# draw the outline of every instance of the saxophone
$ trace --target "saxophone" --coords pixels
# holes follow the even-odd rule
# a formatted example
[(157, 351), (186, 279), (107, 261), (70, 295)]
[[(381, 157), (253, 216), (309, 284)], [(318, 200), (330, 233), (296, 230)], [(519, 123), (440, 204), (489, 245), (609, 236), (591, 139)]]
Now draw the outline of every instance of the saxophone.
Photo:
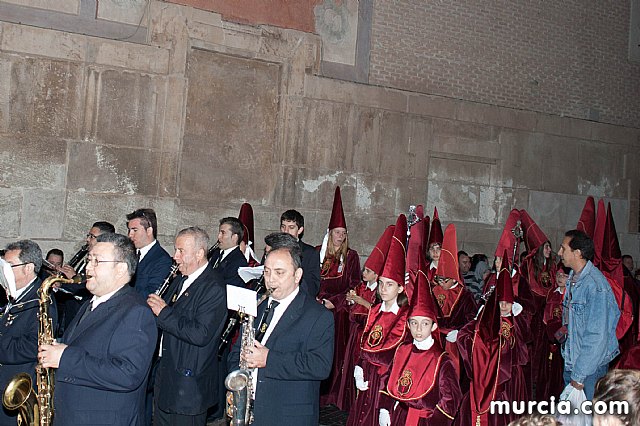
[[(43, 368), (39, 362), (36, 368), (37, 394), (33, 389), (31, 376), (25, 372), (15, 375), (5, 389), (3, 395), (3, 405), (8, 410), (19, 410), (16, 424), (27, 426), (51, 426), (53, 419), (54, 409), (53, 404), (54, 382), (54, 370), (50, 368)], [(72, 279), (55, 276), (46, 279), (42, 284), (38, 292), (39, 312), (39, 318), (38, 345), (50, 344), (54, 341), (53, 324), (49, 312), (51, 301), (50, 292), (55, 282), (68, 283), (80, 283), (82, 278), (78, 275)]]
[(241, 314), (242, 328), (239, 370), (235, 370), (228, 374), (225, 380), (225, 385), (229, 392), (227, 398), (227, 414), (231, 419), (231, 426), (244, 426), (253, 423), (253, 387), (251, 374), (246, 362), (242, 358), (242, 354), (249, 348), (254, 346), (255, 331), (253, 327), (253, 323), (254, 317), (245, 314)]

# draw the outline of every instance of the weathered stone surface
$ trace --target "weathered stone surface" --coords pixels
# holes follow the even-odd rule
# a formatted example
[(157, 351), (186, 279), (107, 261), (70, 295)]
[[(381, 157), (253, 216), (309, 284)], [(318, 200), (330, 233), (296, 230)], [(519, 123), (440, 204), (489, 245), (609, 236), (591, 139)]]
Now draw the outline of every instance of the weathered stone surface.
[(607, 197), (622, 198), (628, 196), (626, 181), (624, 178), (624, 154), (625, 148), (618, 145), (599, 144), (592, 141), (581, 141), (578, 145), (578, 156), (574, 166), (583, 172), (577, 176), (577, 193), (584, 195), (592, 195), (600, 197)]
[(7, 238), (17, 238), (20, 234), (20, 221), (22, 202), (22, 192), (20, 189), (4, 188), (0, 188), (0, 216), (3, 220), (0, 220), (0, 235)]
[(119, 67), (135, 71), (165, 74), (168, 72), (169, 59), (169, 50), (158, 46), (150, 46), (132, 43), (127, 43), (107, 41), (103, 39), (92, 37), (87, 37), (88, 46), (87, 47), (86, 60), (93, 63), (113, 67)]
[(86, 39), (84, 36), (57, 31), (52, 31), (45, 29), (22, 25), (7, 23), (1, 23), (2, 31), (2, 38), (0, 41), (0, 50), (32, 55), (38, 55), (57, 59), (75, 61), (81, 61), (85, 60), (85, 51)]
[(528, 188), (532, 190), (537, 190), (541, 188), (542, 174), (542, 169), (536, 159), (540, 158), (543, 135), (541, 134), (504, 130), (499, 133), (500, 148), (499, 157), (500, 159), (498, 181), (499, 186), (508, 186)]
[[(165, 91), (165, 78), (151, 76), (143, 74), (109, 70), (103, 71), (90, 69), (88, 75), (89, 99), (95, 103), (94, 110), (91, 114), (93, 120), (84, 125), (91, 130), (87, 137), (98, 142), (124, 146), (137, 147), (160, 148), (162, 143), (161, 133), (162, 123), (158, 121), (157, 113), (159, 101), (157, 97)], [(165, 97), (161, 96), (160, 104), (164, 105)]]
[(434, 180), (450, 182), (456, 182), (479, 185), (490, 185), (491, 168), (495, 165), (486, 162), (482, 162), (483, 159), (479, 159), (451, 156), (444, 153), (431, 152), (431, 157), (429, 163), (429, 179)]
[(530, 194), (529, 206), (526, 210), (534, 221), (542, 228), (544, 232), (547, 232), (547, 228), (560, 228), (567, 227), (567, 229), (573, 229), (576, 225), (586, 197), (582, 198), (582, 205), (579, 204), (579, 200), (574, 200), (577, 202), (570, 203), (566, 194), (537, 191), (531, 191)]
[(640, 129), (617, 126), (603, 123), (589, 123), (592, 130), (591, 136), (589, 139), (606, 142), (631, 146), (637, 145), (640, 135)]
[(8, 126), (7, 130), (13, 133), (24, 133), (49, 137), (77, 138), (81, 116), (81, 103), (82, 69), (78, 64), (67, 62), (30, 58), (21, 59), (13, 57), (11, 62), (9, 90), (6, 94), (9, 98), (0, 100), (2, 104), (8, 103)]
[(536, 114), (532, 112), (522, 111), (490, 105), (471, 103), (473, 102), (461, 102), (458, 106), (456, 117), (459, 120), (498, 126), (513, 129), (532, 131), (536, 128)]
[(541, 189), (548, 192), (557, 193), (561, 192), (568, 193), (574, 193), (576, 190), (576, 182), (579, 174), (583, 173), (583, 169), (574, 166), (575, 159), (578, 158), (579, 142), (575, 139), (556, 136), (545, 135), (535, 158), (531, 158), (530, 163), (537, 164), (541, 171)]
[(455, 118), (460, 101), (455, 100), (443, 97), (426, 95), (409, 95), (407, 98), (408, 103), (407, 112), (411, 114), (416, 114), (424, 116), (448, 118), (449, 119)]
[(63, 225), (65, 206), (65, 192), (61, 190), (30, 189), (32, 190), (24, 190), (22, 209), (23, 214), (21, 219), (20, 234), (29, 238), (40, 238), (61, 239), (63, 232)]
[(382, 165), (381, 162), (380, 132), (381, 112), (370, 108), (354, 108), (353, 128), (350, 133), (353, 147), (352, 150), (353, 154), (347, 167), (355, 172), (379, 174)]
[(273, 192), (275, 177), (273, 166), (273, 154), (276, 141), (279, 69), (277, 65), (194, 50), (191, 54), (189, 62), (189, 84), (185, 130), (182, 153), (179, 190), (180, 196), (189, 198), (208, 197), (235, 200), (242, 198), (257, 200), (266, 198)]
[(139, 24), (144, 27), (146, 23), (144, 19), (149, 3), (147, 0), (129, 0), (125, 1), (117, 0), (106, 0), (98, 3), (97, 14), (97, 18), (111, 21), (120, 22), (136, 25)]
[(63, 189), (65, 184), (67, 143), (61, 140), (41, 137), (21, 135), (0, 135), (0, 187), (17, 188), (34, 188)]
[(419, 179), (426, 179), (428, 175), (428, 168), (430, 151), (433, 150), (433, 136), (432, 123), (431, 119), (422, 117), (410, 116), (409, 123), (410, 127), (408, 152), (413, 164), (413, 169), (411, 175)]
[(157, 152), (132, 148), (122, 148), (86, 143), (73, 143), (70, 148), (69, 161), (69, 170), (67, 180), (67, 188), (71, 190), (125, 194), (123, 195), (158, 196), (158, 179), (160, 163), (159, 158), (161, 154)]
[(385, 111), (382, 115), (381, 119), (380, 142), (380, 153), (381, 157), (380, 174), (384, 176), (396, 176), (415, 177), (414, 172), (416, 168), (415, 159), (409, 153), (409, 147), (411, 131), (411, 127), (407, 116), (399, 113), (394, 113)]
[(480, 198), (477, 222), (497, 226), (501, 229), (506, 220), (512, 208), (523, 208), (526, 202), (527, 191), (517, 189), (489, 186), (480, 186)]
[(471, 185), (458, 183), (438, 182), (430, 179), (428, 187), (427, 205), (429, 210), (433, 206), (437, 207), (440, 216), (443, 220), (450, 221), (479, 222), (480, 192), (480, 187), (476, 185)]
[(79, 6), (79, 0), (3, 0), (4, 2), (19, 5), (26, 6), (54, 11), (62, 12), (72, 14), (77, 14)]

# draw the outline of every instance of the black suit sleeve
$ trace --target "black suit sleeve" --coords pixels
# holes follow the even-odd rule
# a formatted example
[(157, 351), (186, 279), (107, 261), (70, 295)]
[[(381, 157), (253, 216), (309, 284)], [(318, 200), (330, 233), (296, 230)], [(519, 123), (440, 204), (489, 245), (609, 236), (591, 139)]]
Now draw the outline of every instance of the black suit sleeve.
[(303, 250), (302, 257), (303, 277), (308, 287), (309, 295), (313, 298), (317, 297), (320, 287), (320, 263), (319, 252), (311, 246), (301, 242), (301, 247)]
[(215, 281), (206, 281), (199, 284), (205, 291), (198, 291), (190, 297), (199, 297), (195, 312), (185, 311), (169, 306), (162, 309), (156, 320), (159, 328), (181, 340), (196, 346), (205, 346), (211, 341), (212, 337), (220, 334), (220, 328), (224, 326), (224, 322), (227, 314), (226, 305), (226, 292), (224, 287)]

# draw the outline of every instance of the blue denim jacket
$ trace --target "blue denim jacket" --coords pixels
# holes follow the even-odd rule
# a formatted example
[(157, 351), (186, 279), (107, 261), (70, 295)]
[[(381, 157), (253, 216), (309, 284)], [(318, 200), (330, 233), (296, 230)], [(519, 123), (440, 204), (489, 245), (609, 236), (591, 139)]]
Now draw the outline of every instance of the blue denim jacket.
[[(565, 362), (565, 369), (571, 372), (571, 379), (579, 383), (584, 383), (586, 377), (594, 374), (599, 366), (606, 365), (619, 353), (616, 329), (620, 313), (619, 309), (609, 283), (603, 275), (589, 260), (575, 283), (570, 290), (571, 294), (568, 329), (568, 337), (562, 348), (562, 352)], [(569, 290), (565, 292), (564, 305), (565, 310), (568, 302)], [(572, 271), (567, 282), (569, 287), (573, 275)]]

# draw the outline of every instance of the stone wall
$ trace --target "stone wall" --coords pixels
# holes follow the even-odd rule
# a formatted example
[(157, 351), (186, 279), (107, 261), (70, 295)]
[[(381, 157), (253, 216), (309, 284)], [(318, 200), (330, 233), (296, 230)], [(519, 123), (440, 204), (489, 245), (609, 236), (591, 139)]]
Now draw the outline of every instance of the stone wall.
[[(328, 222), (334, 187), (340, 184), (353, 247), (366, 257), (381, 231), (411, 204), (426, 203), (429, 212), (437, 205), (444, 223), (456, 222), (461, 249), (492, 253), (507, 212), (513, 207), (527, 208), (557, 246), (563, 230), (574, 227), (587, 194), (611, 199), (623, 250), (640, 258), (640, 243), (637, 232), (639, 179), (637, 166), (640, 130), (441, 97), (340, 81), (319, 76), (321, 40), (313, 34), (267, 26), (247, 26), (225, 21), (221, 15), (174, 4), (153, 1), (138, 14), (141, 42), (114, 40), (99, 32), (129, 30), (131, 17), (113, 7), (127, 7), (126, 2), (99, 2), (112, 8), (108, 27), (96, 20), (89, 36), (55, 28), (68, 22), (55, 19), (29, 25), (0, 20), (0, 244), (19, 238), (35, 238), (45, 250), (57, 245), (71, 255), (94, 220), (109, 220), (122, 232), (126, 231), (124, 214), (147, 205), (158, 211), (160, 240), (169, 249), (176, 232), (184, 226), (200, 225), (213, 232), (221, 216), (236, 215), (242, 202), (249, 201), (254, 207), (257, 241), (278, 228), (280, 212), (295, 207), (305, 214), (306, 241), (319, 244)], [(28, 16), (29, 3), (24, 0), (9, 9)]]

